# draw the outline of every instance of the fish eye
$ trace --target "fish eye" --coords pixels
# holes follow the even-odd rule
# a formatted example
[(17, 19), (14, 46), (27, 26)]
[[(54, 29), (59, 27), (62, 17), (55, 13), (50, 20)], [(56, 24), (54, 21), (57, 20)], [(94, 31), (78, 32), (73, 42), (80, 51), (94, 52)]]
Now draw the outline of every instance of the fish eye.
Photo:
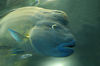
[(55, 24), (54, 25), (53, 24), (51, 28), (54, 29), (58, 26)]
[(54, 26), (53, 24), (51, 28), (57, 30), (61, 29), (61, 26), (56, 24), (54, 24)]
[(45, 24), (44, 26), (45, 28), (57, 30), (61, 29), (61, 25), (57, 24), (51, 24), (53, 23), (49, 24)]

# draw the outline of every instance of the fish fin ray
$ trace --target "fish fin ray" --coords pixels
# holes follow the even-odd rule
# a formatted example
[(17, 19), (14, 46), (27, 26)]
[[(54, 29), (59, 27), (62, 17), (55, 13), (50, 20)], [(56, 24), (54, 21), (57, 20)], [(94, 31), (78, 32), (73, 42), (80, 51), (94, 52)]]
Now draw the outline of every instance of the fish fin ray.
[(26, 37), (15, 31), (11, 29), (8, 29), (8, 31), (9, 31), (11, 36), (18, 42), (19, 42), (23, 41), (24, 37), (25, 39)]

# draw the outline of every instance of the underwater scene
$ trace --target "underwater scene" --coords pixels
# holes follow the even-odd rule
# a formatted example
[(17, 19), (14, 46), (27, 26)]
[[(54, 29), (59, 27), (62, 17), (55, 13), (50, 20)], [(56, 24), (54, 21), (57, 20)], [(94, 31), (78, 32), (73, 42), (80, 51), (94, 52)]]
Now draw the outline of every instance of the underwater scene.
[(0, 66), (100, 66), (100, 11), (99, 0), (0, 0)]

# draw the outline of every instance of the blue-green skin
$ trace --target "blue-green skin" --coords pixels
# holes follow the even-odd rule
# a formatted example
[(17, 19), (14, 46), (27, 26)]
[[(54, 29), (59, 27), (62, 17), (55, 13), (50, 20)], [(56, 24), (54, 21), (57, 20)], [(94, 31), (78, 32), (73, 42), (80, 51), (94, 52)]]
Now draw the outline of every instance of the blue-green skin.
[[(67, 16), (64, 12), (57, 10), (52, 10), (36, 7), (22, 7), (24, 8), (20, 8), (10, 13), (3, 18), (0, 23), (0, 38), (1, 40), (5, 40), (5, 38), (9, 40), (8, 42), (11, 41), (15, 44), (21, 45), (20, 44), (24, 46), (24, 43), (28, 43), (26, 44), (32, 46), (33, 49), (31, 50), (35, 50), (37, 53), (48, 56), (63, 57), (71, 55), (73, 53), (73, 49), (68, 47), (69, 46), (73, 46), (75, 42), (74, 43), (74, 38), (72, 34), (67, 27), (68, 22), (67, 20)], [(22, 42), (19, 42), (15, 41), (15, 40), (11, 35), (8, 29), (11, 29), (23, 35), (24, 36), (26, 36), (26, 34), (29, 34), (30, 37), (26, 39), (29, 40), (31, 41), (27, 41), (25, 42), (24, 38)], [(3, 41), (0, 41), (1, 42), (3, 43)]]

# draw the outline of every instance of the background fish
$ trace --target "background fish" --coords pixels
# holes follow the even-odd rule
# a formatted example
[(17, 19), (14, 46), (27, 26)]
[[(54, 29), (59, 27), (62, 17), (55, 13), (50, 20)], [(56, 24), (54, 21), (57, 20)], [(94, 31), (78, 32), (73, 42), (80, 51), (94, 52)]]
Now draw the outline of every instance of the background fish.
[[(19, 8), (19, 7), (24, 7), (24, 6), (38, 6), (40, 1), (39, 0), (6, 0), (6, 1), (5, 0), (2, 0), (0, 2), (2, 6), (0, 6), (0, 18), (2, 18), (5, 16), (9, 13), (17, 9), (17, 8)], [(4, 6), (3, 8), (2, 6)], [(4, 2), (4, 3), (3, 2)], [(2, 4), (3, 3), (3, 4)]]

